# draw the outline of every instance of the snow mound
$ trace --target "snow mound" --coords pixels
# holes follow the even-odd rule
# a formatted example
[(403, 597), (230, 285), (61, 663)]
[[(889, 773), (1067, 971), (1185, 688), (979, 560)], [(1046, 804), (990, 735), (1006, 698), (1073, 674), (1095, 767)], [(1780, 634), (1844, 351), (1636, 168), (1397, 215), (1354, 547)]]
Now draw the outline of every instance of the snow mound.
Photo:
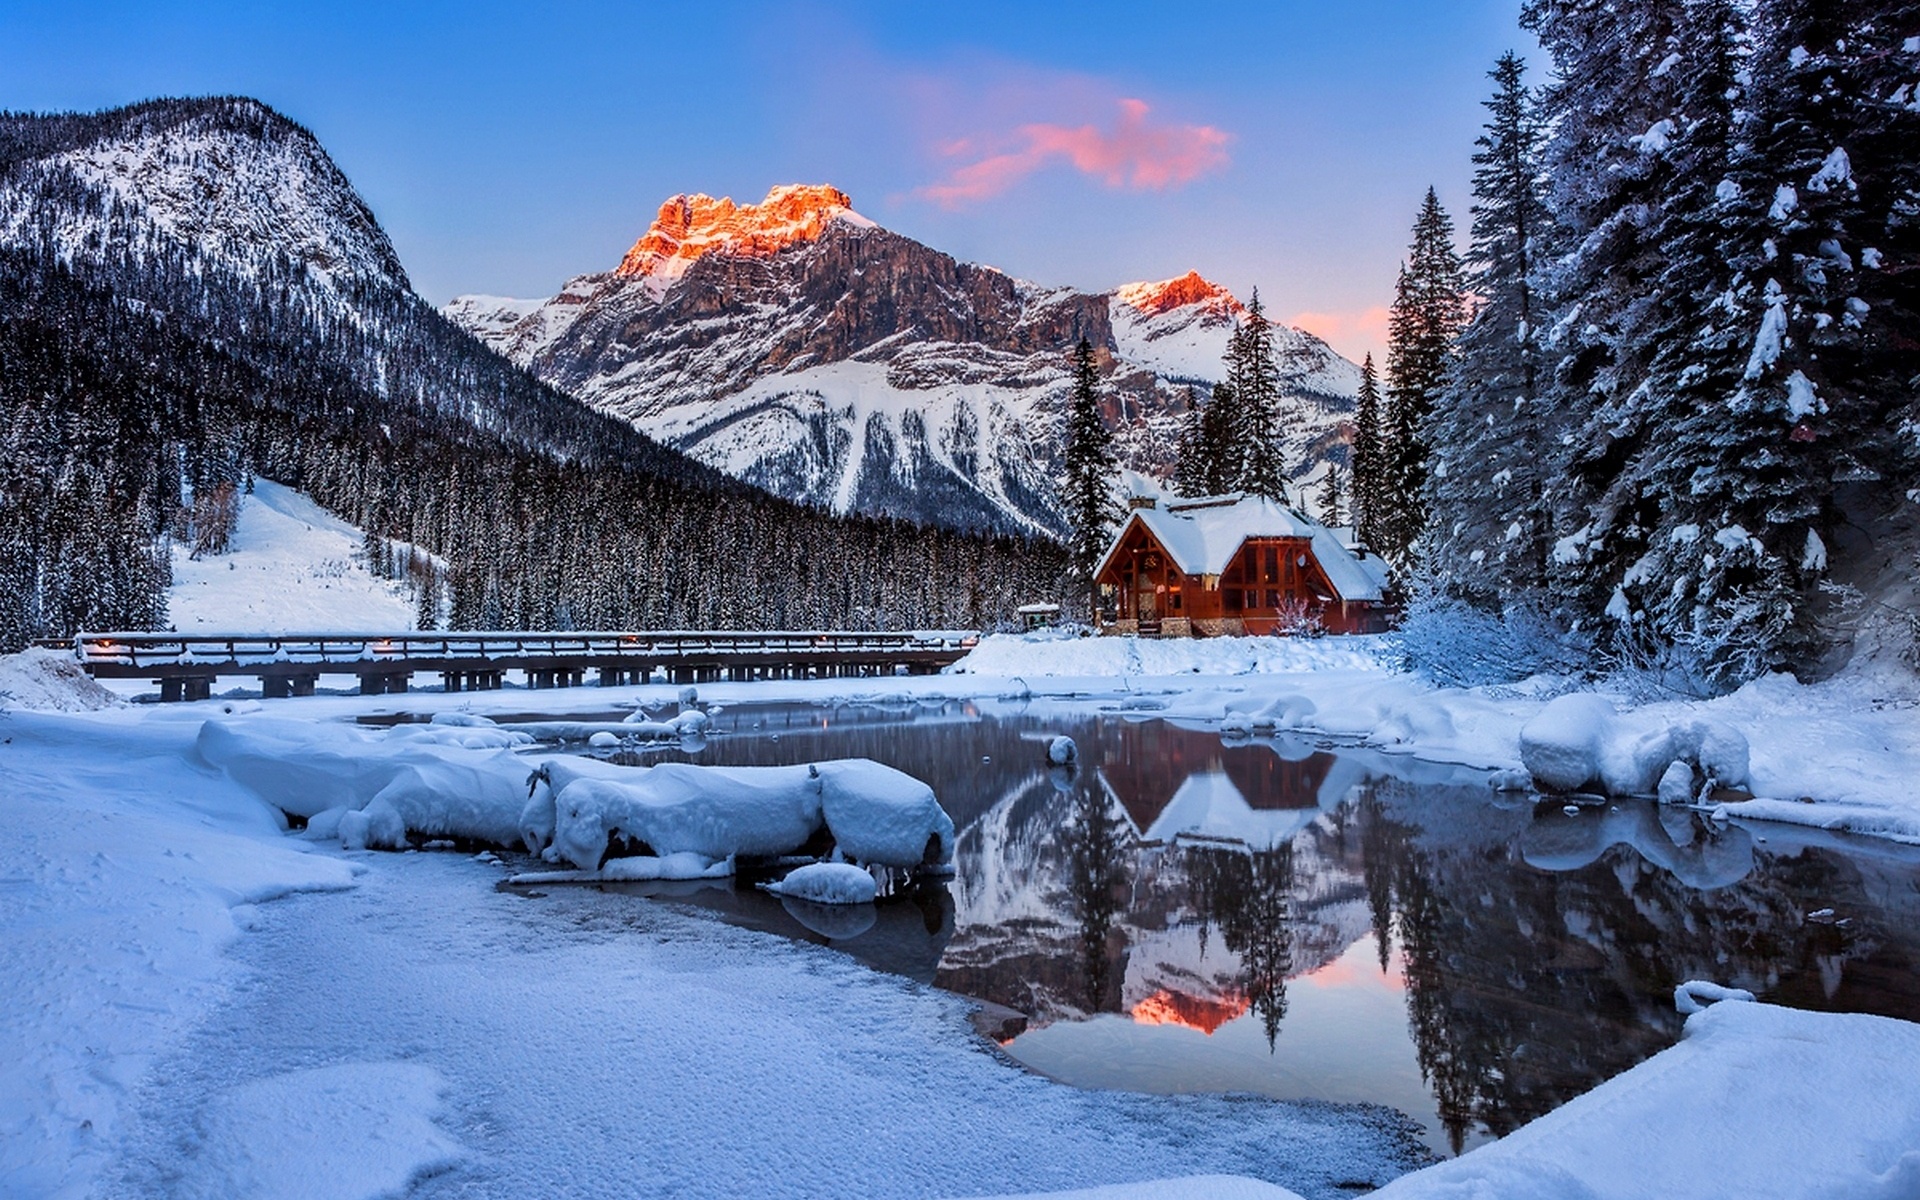
[(1754, 1002), (1756, 997), (1750, 991), (1724, 986), (1709, 981), (1693, 980), (1682, 983), (1675, 988), (1674, 997), (1676, 1012), (1689, 1016), (1705, 1010), (1709, 1005), (1723, 1001)]
[[(507, 748), (446, 745), (437, 739), (446, 734), (510, 736), (506, 731), (457, 726), (399, 726), (379, 733), (297, 721), (255, 717), (232, 721), (207, 721), (195, 741), (198, 756), (285, 813), (309, 819), (308, 836), (360, 840), (369, 847), (404, 845), (404, 831), (430, 836), (461, 837), (507, 846), (521, 841), (519, 816), (526, 802), (530, 764)], [(403, 833), (395, 840), (386, 810), (399, 817)], [(383, 808), (368, 812), (377, 799)]]
[(462, 1159), (463, 1148), (434, 1123), (447, 1082), (431, 1067), (405, 1063), (353, 1063), (296, 1071), (243, 1084), (217, 1098), (203, 1118), (204, 1131), (184, 1195), (301, 1197), (314, 1196), (354, 1200), (401, 1194), (412, 1182)]
[(120, 706), (124, 702), (88, 676), (72, 653), (42, 648), (31, 648), (15, 654), (0, 656), (0, 710), (17, 709), (72, 712), (100, 710)]
[(875, 898), (878, 890), (873, 876), (865, 869), (845, 863), (816, 863), (797, 868), (778, 881), (762, 885), (765, 890), (774, 894), (823, 904), (850, 905), (871, 903)]
[[(1575, 693), (1556, 698), (1520, 729), (1521, 761), (1537, 783), (1553, 791), (1573, 791), (1596, 785), (1611, 796), (1653, 797), (1665, 790), (1669, 798), (1679, 798), (1679, 788), (1691, 785), (1695, 769), (1711, 784), (1738, 788), (1748, 782), (1749, 747), (1746, 738), (1728, 725), (1702, 716), (1663, 718), (1649, 714), (1619, 714), (1607, 699), (1590, 693)], [(1684, 778), (1672, 768), (1678, 763), (1688, 769)]]
[[(552, 759), (540, 769), (545, 785), (526, 803), (520, 822), (532, 847), (590, 870), (598, 867), (613, 837), (644, 843), (659, 855), (692, 852), (714, 860), (734, 855), (771, 856), (796, 851), (826, 827), (843, 854), (861, 863), (901, 867), (948, 861), (952, 852), (954, 826), (927, 785), (892, 768), (861, 759), (786, 767), (712, 767), (667, 763), (645, 768), (618, 767), (583, 759)], [(532, 846), (546, 827), (550, 805), (551, 847)]]
[(1052, 764), (1064, 766), (1076, 762), (1078, 755), (1077, 746), (1071, 737), (1062, 735), (1054, 737), (1048, 744), (1048, 759)]
[[(1920, 1078), (1920, 1025), (1883, 1017), (1803, 1011), (1756, 1003), (1718, 1003), (1687, 1017), (1683, 1041), (1494, 1143), (1399, 1179), (1372, 1194), (1382, 1200), (1624, 1200), (1628, 1198), (1774, 1196), (1893, 1200), (1920, 1195), (1920, 1107), (1911, 1102), (1914, 1078)], [(1708, 1115), (1717, 1113), (1762, 1136), (1740, 1136), (1718, 1125)]]

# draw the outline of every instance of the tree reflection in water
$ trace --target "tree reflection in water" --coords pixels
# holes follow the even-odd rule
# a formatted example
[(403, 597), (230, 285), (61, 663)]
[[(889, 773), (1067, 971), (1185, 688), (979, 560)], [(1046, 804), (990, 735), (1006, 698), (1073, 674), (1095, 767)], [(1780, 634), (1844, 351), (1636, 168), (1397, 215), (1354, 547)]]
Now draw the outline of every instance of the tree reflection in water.
[[(1920, 859), (1897, 848), (1772, 828), (1766, 840), (1677, 809), (1626, 802), (1568, 817), (1556, 804), (1502, 806), (1479, 775), (1393, 756), (1279, 741), (1224, 745), (1218, 733), (1120, 714), (990, 711), (955, 704), (929, 711), (734, 710), (716, 715), (716, 739), (704, 750), (650, 756), (725, 763), (776, 763), (862, 755), (895, 765), (932, 783), (960, 830), (951, 901), (937, 884), (918, 909), (892, 900), (872, 932), (833, 943), (893, 971), (912, 963), (915, 976), (1028, 1013), (1035, 1028), (1109, 1014), (1109, 1030), (1136, 1030), (1137, 1087), (1180, 1090), (1182, 1052), (1222, 1049), (1216, 1034), (1249, 1009), (1258, 1016), (1276, 1089), (1295, 1086), (1273, 1065), (1294, 992), (1289, 1050), (1306, 1034), (1305, 976), (1333, 965), (1371, 932), (1381, 971), (1368, 985), (1404, 990), (1404, 1006), (1375, 1006), (1395, 1027), (1320, 1034), (1374, 1042), (1411, 1034), (1407, 1079), (1418, 1073), (1451, 1146), (1513, 1130), (1674, 1043), (1681, 1031), (1672, 988), (1695, 977), (1746, 988), (1774, 1003), (1920, 1019)], [(1041, 746), (1063, 732), (1082, 748), (1078, 771), (1047, 771)], [(762, 896), (731, 897), (744, 922)], [(1210, 1036), (1158, 1037), (1157, 1022)]]
[(1115, 917), (1129, 903), (1133, 873), (1134, 840), (1124, 815), (1110, 807), (1105, 790), (1087, 774), (1066, 767), (1055, 774), (1057, 790), (1064, 779), (1072, 807), (1064, 831), (1066, 850), (1066, 889), (1078, 918), (1078, 940), (1082, 969), (1081, 1007), (1086, 1013), (1119, 1010), (1121, 974), (1113, 969), (1117, 961), (1125, 961), (1125, 936), (1115, 929)]
[(1218, 928), (1223, 945), (1240, 961), (1240, 989), (1261, 1021), (1271, 1053), (1287, 1009), (1287, 979), (1293, 969), (1291, 938), (1291, 895), (1294, 884), (1292, 844), (1270, 850), (1250, 852), (1244, 849), (1195, 847), (1184, 850), (1184, 862), (1203, 945), (1212, 929)]

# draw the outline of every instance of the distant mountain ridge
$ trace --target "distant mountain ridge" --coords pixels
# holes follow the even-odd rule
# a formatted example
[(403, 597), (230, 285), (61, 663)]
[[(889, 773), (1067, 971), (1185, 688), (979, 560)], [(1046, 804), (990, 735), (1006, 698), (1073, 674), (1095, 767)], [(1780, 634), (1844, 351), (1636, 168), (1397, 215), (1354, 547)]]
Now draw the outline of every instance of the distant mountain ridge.
[[(1068, 352), (1084, 336), (1101, 352), (1108, 412), (1125, 467), (1164, 478), (1173, 466), (1188, 383), (1205, 393), (1220, 376), (1227, 337), (1245, 309), (1231, 293), (1195, 274), (1098, 293), (1037, 285), (947, 255), (861, 217), (845, 193), (825, 185), (787, 185), (753, 205), (701, 195), (673, 196), (615, 270), (578, 276), (546, 301), (463, 295), (444, 309), (448, 316), (547, 382), (720, 470), (784, 496), (846, 512), (882, 513), (969, 527), (1056, 534), (1062, 526), (1052, 489), (1064, 434)], [(1311, 334), (1276, 326), (1288, 468), (1304, 476), (1327, 456), (1341, 457), (1359, 371)]]

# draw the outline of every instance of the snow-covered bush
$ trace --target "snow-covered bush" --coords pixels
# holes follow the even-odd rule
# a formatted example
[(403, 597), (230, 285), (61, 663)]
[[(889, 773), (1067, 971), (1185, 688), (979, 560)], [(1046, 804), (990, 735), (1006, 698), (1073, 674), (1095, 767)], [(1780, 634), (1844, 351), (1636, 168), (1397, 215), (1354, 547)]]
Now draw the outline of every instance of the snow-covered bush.
[(1514, 604), (1498, 612), (1428, 588), (1415, 592), (1392, 639), (1407, 666), (1449, 686), (1472, 686), (1510, 682), (1539, 674), (1578, 675), (1591, 668), (1593, 645), (1590, 637), (1561, 628), (1550, 616), (1527, 604)]

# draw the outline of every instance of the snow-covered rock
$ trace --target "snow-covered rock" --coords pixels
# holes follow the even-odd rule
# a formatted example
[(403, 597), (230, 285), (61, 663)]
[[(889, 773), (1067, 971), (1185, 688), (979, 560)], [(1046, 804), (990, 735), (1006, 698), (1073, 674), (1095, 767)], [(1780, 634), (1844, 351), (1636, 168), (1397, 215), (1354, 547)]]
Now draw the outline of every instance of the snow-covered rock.
[(1669, 719), (1641, 713), (1621, 715), (1606, 698), (1590, 693), (1575, 693), (1555, 698), (1520, 730), (1520, 750), (1523, 763), (1540, 786), (1564, 792), (1595, 786), (1614, 796), (1656, 796), (1670, 776), (1669, 793), (1680, 781), (1671, 771), (1676, 763), (1689, 769), (1685, 781), (1690, 788), (1694, 768), (1718, 786), (1737, 787), (1748, 783), (1748, 743), (1742, 734), (1721, 722), (1698, 715)]
[(814, 863), (796, 868), (780, 880), (763, 885), (766, 890), (775, 894), (821, 904), (848, 905), (871, 903), (876, 897), (877, 886), (871, 873), (859, 867), (845, 863)]
[(1063, 766), (1076, 762), (1078, 757), (1078, 749), (1072, 738), (1061, 734), (1051, 739), (1048, 745), (1048, 761), (1053, 764)]

